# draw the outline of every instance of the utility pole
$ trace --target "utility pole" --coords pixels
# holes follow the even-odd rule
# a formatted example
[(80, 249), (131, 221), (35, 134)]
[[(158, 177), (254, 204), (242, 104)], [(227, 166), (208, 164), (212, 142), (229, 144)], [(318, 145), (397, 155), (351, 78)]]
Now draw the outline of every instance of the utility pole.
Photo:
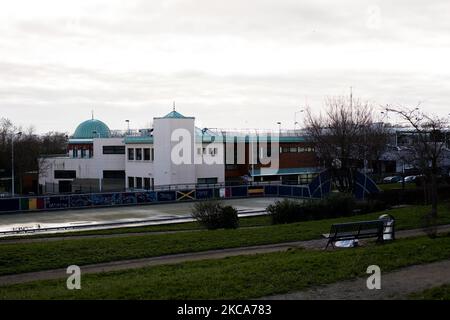
[[(12, 195), (13, 198), (15, 195), (15, 174), (14, 151), (14, 140), (16, 133), (13, 133), (11, 139), (11, 150), (12, 154), (11, 155), (11, 171), (12, 175), (11, 179), (12, 179), (11, 185)], [(22, 132), (18, 132), (17, 135), (20, 136), (22, 135)]]

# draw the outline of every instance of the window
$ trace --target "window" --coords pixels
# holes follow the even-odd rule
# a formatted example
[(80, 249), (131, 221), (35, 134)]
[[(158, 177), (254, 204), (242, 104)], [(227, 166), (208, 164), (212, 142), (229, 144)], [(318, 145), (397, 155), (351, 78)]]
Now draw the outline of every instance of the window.
[(125, 154), (125, 146), (103, 146), (103, 154), (110, 154), (108, 155), (115, 154), (121, 154), (119, 155)]
[(85, 158), (86, 156), (86, 150), (85, 149), (81, 149), (81, 158)]
[(74, 170), (56, 170), (55, 169), (54, 174), (55, 179), (75, 179), (76, 177), (76, 171)]
[(144, 151), (144, 161), (150, 161), (151, 159), (151, 155), (150, 148), (145, 148)]
[(137, 177), (136, 180), (136, 188), (138, 189), (142, 189), (142, 185), (143, 179), (141, 177)]
[(297, 153), (297, 147), (291, 147), (290, 149), (289, 147), (289, 152), (293, 153)]
[(134, 188), (134, 177), (128, 177), (128, 188), (132, 188), (130, 189)]
[(133, 161), (135, 159), (135, 155), (134, 148), (128, 148), (128, 159), (129, 161)]
[(125, 171), (118, 171), (110, 170), (107, 170), (103, 171), (103, 178), (106, 179), (125, 179)]
[(140, 148), (136, 149), (136, 159), (137, 161), (141, 161), (142, 159), (142, 150), (143, 149)]
[(218, 178), (199, 178), (197, 181), (198, 184), (217, 184), (218, 182)]
[(215, 156), (217, 153), (217, 148), (208, 148), (208, 152), (211, 156)]
[(148, 190), (151, 188), (151, 182), (150, 178), (144, 178), (144, 187), (147, 191)]
[(154, 148), (152, 148), (151, 151), (151, 161), (154, 161), (155, 157)]

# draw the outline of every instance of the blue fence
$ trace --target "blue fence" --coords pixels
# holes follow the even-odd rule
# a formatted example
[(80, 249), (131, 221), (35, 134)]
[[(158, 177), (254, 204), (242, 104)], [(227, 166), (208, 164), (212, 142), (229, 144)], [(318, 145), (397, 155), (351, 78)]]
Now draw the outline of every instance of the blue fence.
[[(0, 199), (0, 213), (40, 211), (73, 209), (119, 206), (145, 204), (190, 201), (218, 198), (224, 199), (254, 197), (287, 197), (305, 199), (319, 199), (328, 195), (331, 191), (332, 179), (329, 170), (324, 170), (308, 185), (254, 185), (207, 187), (178, 190), (170, 190), (135, 192), (119, 192), (84, 194), (61, 195)], [(364, 174), (358, 173), (355, 178), (355, 197), (359, 199), (363, 198), (368, 194), (380, 191), (375, 183)]]
[(0, 199), (0, 213), (15, 212), (23, 212), (57, 210), (120, 206), (159, 203), (191, 201), (219, 198), (225, 199), (255, 197), (283, 197), (310, 198), (309, 186), (270, 185), (260, 186), (247, 185), (249, 186), (238, 186), (215, 188), (203, 188), (183, 190), (150, 191), (146, 192), (126, 192), (104, 193), (61, 195), (57, 195), (34, 197), (27, 197), (7, 199)]

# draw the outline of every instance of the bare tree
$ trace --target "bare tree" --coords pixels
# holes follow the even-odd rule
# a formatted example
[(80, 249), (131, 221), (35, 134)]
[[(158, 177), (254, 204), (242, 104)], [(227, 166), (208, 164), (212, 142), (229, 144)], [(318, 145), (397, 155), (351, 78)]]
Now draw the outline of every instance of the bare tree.
[(438, 177), (440, 173), (441, 164), (444, 159), (444, 152), (446, 148), (445, 133), (445, 129), (448, 123), (446, 119), (431, 115), (422, 112), (419, 107), (411, 108), (400, 107), (396, 108), (387, 107), (385, 111), (391, 112), (397, 115), (411, 126), (414, 142), (409, 145), (407, 149), (407, 159), (415, 166), (421, 169), (425, 176), (425, 180), (431, 197), (431, 212), (425, 218), (426, 228), (430, 236), (436, 236), (436, 225), (438, 214)]
[(306, 129), (324, 166), (333, 170), (337, 186), (340, 191), (350, 191), (353, 187), (352, 170), (356, 169), (363, 159), (365, 169), (369, 160), (378, 160), (384, 150), (387, 139), (387, 132), (383, 123), (374, 123), (373, 109), (371, 105), (358, 99), (343, 97), (335, 97), (326, 100), (327, 109), (325, 113), (318, 116), (313, 115), (310, 108), (307, 109), (307, 115), (305, 121)]
[[(33, 126), (25, 130), (15, 126), (10, 120), (2, 118), (0, 121), (0, 174), (6, 177), (10, 177), (12, 172), (11, 153), (11, 144), (13, 137), (15, 140), (14, 144), (15, 152), (15, 158), (14, 165), (16, 180), (19, 186), (18, 190), (22, 191), (22, 178), (26, 173), (33, 172), (40, 174), (39, 169), (42, 169), (40, 161), (41, 155), (62, 154), (66, 154), (67, 136), (63, 133), (51, 132), (44, 135), (36, 135)], [(19, 131), (23, 133), (19, 136), (14, 134)]]

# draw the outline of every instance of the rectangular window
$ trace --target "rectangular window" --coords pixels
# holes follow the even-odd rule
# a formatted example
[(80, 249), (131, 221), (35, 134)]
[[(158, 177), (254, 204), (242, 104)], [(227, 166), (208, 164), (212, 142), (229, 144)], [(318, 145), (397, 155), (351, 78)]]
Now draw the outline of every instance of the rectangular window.
[(73, 156), (74, 158), (78, 158), (78, 149), (74, 148), (76, 149), (73, 149)]
[(103, 154), (118, 154), (122, 155), (125, 154), (125, 146), (103, 146)]
[(142, 159), (142, 150), (141, 148), (137, 148), (136, 151), (136, 159), (137, 161), (141, 161)]
[(86, 156), (86, 150), (85, 149), (81, 149), (81, 158), (85, 158)]
[(151, 188), (150, 182), (151, 184), (151, 182), (150, 178), (144, 178), (144, 187), (147, 191), (148, 190)]
[(142, 189), (142, 181), (143, 183), (142, 179), (143, 180), (141, 177), (137, 177), (136, 180), (136, 188), (138, 189)]
[(144, 161), (150, 161), (151, 159), (151, 155), (150, 148), (144, 148)]
[(198, 184), (217, 184), (218, 182), (218, 178), (198, 178), (197, 181)]
[(297, 147), (291, 147), (290, 149), (289, 147), (289, 152), (294, 153), (298, 152), (297, 151)]
[(106, 170), (105, 170), (103, 172), (103, 178), (106, 179), (125, 179), (125, 171)]
[(128, 188), (133, 189), (134, 187), (134, 177), (128, 177)]
[(76, 171), (74, 170), (56, 170), (55, 169), (54, 174), (55, 179), (75, 179), (76, 177)]
[(133, 161), (135, 158), (135, 154), (134, 150), (136, 149), (133, 148), (128, 148), (128, 159), (129, 161)]

